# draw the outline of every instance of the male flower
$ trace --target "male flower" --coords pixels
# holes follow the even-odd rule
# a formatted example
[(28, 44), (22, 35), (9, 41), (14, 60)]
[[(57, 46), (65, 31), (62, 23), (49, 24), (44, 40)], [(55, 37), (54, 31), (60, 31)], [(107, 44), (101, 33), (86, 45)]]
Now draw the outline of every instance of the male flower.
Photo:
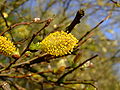
[(12, 42), (7, 39), (6, 37), (0, 36), (0, 54), (2, 54), (6, 56), (11, 56), (16, 49)]
[(61, 56), (72, 52), (74, 47), (77, 46), (78, 41), (70, 32), (69, 34), (63, 31), (57, 31), (53, 33), (52, 33), (45, 38), (41, 43), (40, 41), (40, 46), (41, 50), (49, 54), (57, 56)]

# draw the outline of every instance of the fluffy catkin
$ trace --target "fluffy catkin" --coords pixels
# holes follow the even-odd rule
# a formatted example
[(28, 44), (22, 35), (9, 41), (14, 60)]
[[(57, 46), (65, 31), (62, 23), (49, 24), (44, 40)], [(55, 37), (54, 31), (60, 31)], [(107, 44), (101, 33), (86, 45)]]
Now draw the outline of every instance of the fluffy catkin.
[(49, 35), (41, 42), (40, 43), (41, 50), (49, 54), (57, 56), (61, 56), (72, 52), (74, 47), (77, 46), (78, 41), (70, 32), (69, 34), (63, 31), (57, 31), (53, 33), (52, 33)]
[(2, 54), (6, 56), (11, 56), (16, 49), (16, 48), (11, 41), (6, 38), (7, 37), (0, 36), (0, 54)]

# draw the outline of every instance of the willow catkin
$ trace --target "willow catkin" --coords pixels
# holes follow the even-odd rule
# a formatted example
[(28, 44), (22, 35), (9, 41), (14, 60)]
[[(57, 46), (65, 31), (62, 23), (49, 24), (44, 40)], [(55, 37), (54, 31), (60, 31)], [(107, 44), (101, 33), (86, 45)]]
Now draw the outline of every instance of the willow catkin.
[(53, 33), (52, 33), (49, 35), (41, 42), (40, 43), (41, 50), (42, 50), (47, 53), (53, 55), (57, 56), (61, 56), (72, 52), (74, 47), (77, 46), (78, 41), (70, 32), (69, 34), (63, 31), (57, 31)]
[(16, 48), (11, 41), (6, 38), (7, 37), (0, 36), (0, 54), (2, 54), (6, 56), (11, 56), (16, 49)]

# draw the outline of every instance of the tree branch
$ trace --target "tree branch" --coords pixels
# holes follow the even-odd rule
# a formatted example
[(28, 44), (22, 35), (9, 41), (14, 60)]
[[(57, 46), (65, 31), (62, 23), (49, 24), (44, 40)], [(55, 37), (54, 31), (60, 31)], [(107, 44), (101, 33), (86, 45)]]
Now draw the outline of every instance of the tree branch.
[(4, 35), (5, 33), (11, 30), (17, 26), (24, 25), (29, 25), (34, 23), (41, 24), (50, 20), (50, 17), (49, 19), (42, 21), (41, 20), (37, 21), (31, 20), (33, 21), (27, 22), (22, 22), (14, 24), (10, 26), (9, 27), (8, 29), (1, 33), (0, 32), (0, 36)]
[(80, 11), (79, 9), (74, 19), (70, 25), (66, 28), (66, 32), (70, 33), (76, 25), (80, 23), (80, 19), (84, 16), (84, 12), (81, 8)]
[(60, 84), (62, 81), (66, 76), (74, 71), (83, 65), (87, 62), (97, 57), (99, 55), (94, 55), (96, 56), (93, 56), (90, 58), (86, 60), (82, 63), (80, 64), (76, 67), (62, 75), (57, 81), (57, 82), (55, 83)]
[(61, 83), (65, 85), (72, 84), (81, 84), (90, 85), (96, 89), (97, 90), (99, 89), (93, 84), (89, 82), (80, 82), (74, 81), (76, 82), (67, 82)]
[(2, 10), (0, 10), (0, 13), (5, 23), (7, 28), (9, 28), (8, 22), (4, 16), (2, 12)]
[[(94, 30), (96, 30), (96, 28), (100, 26), (103, 22), (109, 18), (111, 18), (109, 17), (113, 14), (110, 12), (107, 16), (94, 27), (83, 35), (79, 40), (79, 43), (78, 43), (80, 47), (81, 43), (83, 43), (89, 39), (92, 35), (91, 35)], [(86, 37), (88, 36), (88, 38), (83, 41), (82, 40)]]

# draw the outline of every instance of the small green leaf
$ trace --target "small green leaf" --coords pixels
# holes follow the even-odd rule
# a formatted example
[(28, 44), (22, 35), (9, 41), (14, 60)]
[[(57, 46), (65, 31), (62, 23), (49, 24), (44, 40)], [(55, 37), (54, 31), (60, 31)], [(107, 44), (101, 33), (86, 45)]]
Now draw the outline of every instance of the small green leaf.
[(39, 42), (35, 44), (33, 43), (31, 43), (30, 48), (32, 50), (36, 50), (40, 49), (40, 45)]

